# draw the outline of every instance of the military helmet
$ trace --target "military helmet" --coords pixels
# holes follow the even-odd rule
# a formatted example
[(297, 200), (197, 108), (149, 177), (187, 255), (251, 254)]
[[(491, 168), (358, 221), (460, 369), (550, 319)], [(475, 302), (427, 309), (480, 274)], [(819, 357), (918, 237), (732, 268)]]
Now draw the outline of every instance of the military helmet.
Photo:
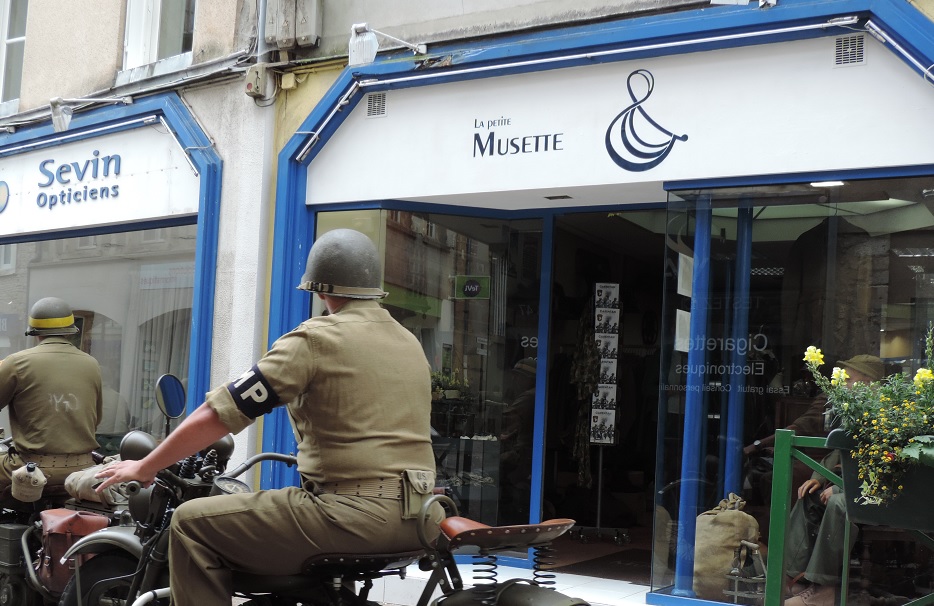
[(388, 294), (382, 290), (381, 264), (378, 252), (373, 242), (363, 233), (350, 229), (336, 229), (326, 233), (316, 240), (309, 253), (304, 274), (299, 289), (340, 297), (356, 299), (381, 299)]
[(39, 300), (32, 306), (28, 320), (28, 328), (24, 335), (31, 336), (71, 335), (79, 332), (70, 306), (62, 299), (55, 297), (47, 297)]

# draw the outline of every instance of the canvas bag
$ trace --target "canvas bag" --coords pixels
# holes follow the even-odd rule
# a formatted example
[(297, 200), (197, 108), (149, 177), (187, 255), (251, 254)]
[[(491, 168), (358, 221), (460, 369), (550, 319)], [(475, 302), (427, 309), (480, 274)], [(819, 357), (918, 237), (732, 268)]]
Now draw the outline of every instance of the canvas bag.
[[(80, 538), (109, 525), (109, 519), (104, 515), (88, 512), (59, 508), (46, 510), (40, 513), (42, 528), (42, 546), (39, 555), (36, 573), (41, 583), (53, 594), (60, 595), (73, 575), (75, 567), (75, 558), (70, 558), (63, 565), (60, 561), (65, 552)], [(83, 563), (87, 556), (78, 556)]]
[(725, 591), (729, 585), (727, 575), (731, 569), (735, 551), (741, 544), (742, 539), (757, 544), (759, 537), (759, 527), (756, 518), (740, 510), (745, 506), (745, 501), (731, 492), (729, 497), (720, 501), (718, 506), (698, 516), (696, 523), (696, 536), (694, 556), (694, 579), (693, 588), (697, 598), (718, 601), (726, 601)]

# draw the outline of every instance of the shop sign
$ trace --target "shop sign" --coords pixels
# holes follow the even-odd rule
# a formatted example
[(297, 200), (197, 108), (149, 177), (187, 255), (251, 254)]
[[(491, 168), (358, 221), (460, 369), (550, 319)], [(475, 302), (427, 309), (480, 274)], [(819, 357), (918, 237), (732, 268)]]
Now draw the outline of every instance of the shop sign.
[(0, 159), (0, 237), (94, 226), (116, 225), (197, 213), (200, 199), (198, 179), (172, 135), (158, 128), (144, 127), (114, 134), (66, 143)]
[(459, 275), (455, 277), (455, 299), (490, 299), (490, 280), (489, 276)]
[[(377, 120), (369, 119), (366, 102), (359, 103), (331, 137), (320, 142), (308, 169), (306, 204), (319, 204), (390, 199), (443, 202), (475, 207), (519, 208), (544, 206), (550, 192), (574, 199), (573, 188), (629, 185), (634, 198), (625, 201), (608, 189), (599, 203), (664, 202), (667, 198), (661, 184), (668, 181), (727, 178), (750, 175), (849, 170), (934, 163), (931, 87), (891, 52), (877, 45), (865, 64), (836, 69), (834, 36), (769, 44), (768, 61), (754, 60), (755, 48), (747, 47), (638, 59), (471, 80), (438, 83), (385, 91), (388, 112)], [(360, 145), (361, 141), (392, 142), (416, 153), (388, 153), (385, 145)], [(853, 124), (885, 124), (885, 128), (854, 130)], [(536, 194), (510, 197), (504, 194), (521, 191)], [(366, 167), (366, 179), (358, 178), (361, 165)]]
[(139, 290), (151, 290), (192, 288), (194, 284), (194, 262), (176, 262), (172, 263), (147, 264), (140, 267)]

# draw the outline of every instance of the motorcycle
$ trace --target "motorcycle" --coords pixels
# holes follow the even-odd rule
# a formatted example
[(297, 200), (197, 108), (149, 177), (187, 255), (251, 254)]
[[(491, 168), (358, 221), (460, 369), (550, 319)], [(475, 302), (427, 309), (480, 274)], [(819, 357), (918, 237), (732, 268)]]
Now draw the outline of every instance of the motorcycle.
[[(550, 543), (575, 525), (574, 519), (555, 519), (536, 524), (491, 527), (459, 516), (454, 501), (442, 493), (428, 498), (419, 513), (418, 534), (422, 549), (390, 554), (329, 554), (310, 559), (298, 575), (257, 575), (237, 570), (233, 577), (232, 596), (251, 606), (270, 605), (373, 606), (367, 598), (375, 580), (391, 576), (405, 577), (407, 566), (416, 565), (431, 574), (416, 606), (442, 605), (463, 606), (480, 599), (486, 605), (521, 606), (531, 603), (543, 606), (587, 606), (585, 601), (563, 595), (553, 589), (553, 576), (546, 571)], [(160, 471), (148, 489), (131, 482), (130, 510), (137, 522), (135, 533), (119, 527), (104, 529), (78, 540), (64, 557), (95, 554), (79, 567), (62, 596), (60, 606), (88, 606), (141, 605), (157, 599), (164, 604), (169, 593), (168, 549), (169, 529), (173, 510), (184, 501), (200, 496), (249, 492), (251, 488), (237, 478), (262, 461), (277, 461), (293, 467), (296, 457), (275, 453), (259, 453), (226, 474), (178, 473), (171, 469)], [(533, 578), (499, 581), (496, 572), (496, 555), (501, 552), (531, 549), (535, 552)], [(455, 550), (467, 550), (475, 559), (475, 584), (467, 588), (455, 562)], [(429, 512), (434, 503), (441, 503), (449, 514), (442, 522), (442, 535), (434, 541), (428, 539)]]
[[(127, 505), (121, 502), (109, 504), (74, 498), (62, 486), (46, 487), (39, 499), (33, 502), (11, 502), (0, 511), (0, 606), (35, 606), (58, 603), (63, 588), (75, 565), (73, 560), (60, 561), (71, 539), (70, 533), (81, 532), (80, 528), (116, 527), (133, 524)], [(175, 387), (170, 380), (160, 378), (156, 385), (157, 402), (167, 421), (180, 415), (182, 409), (172, 403), (177, 401), (176, 394), (168, 395), (164, 391)], [(12, 444), (12, 437), (0, 441), (0, 451), (5, 452)], [(94, 464), (101, 464), (105, 457), (97, 452), (92, 452)], [(132, 449), (127, 447), (127, 458), (135, 458), (129, 453)], [(47, 536), (61, 530), (63, 535)], [(56, 523), (60, 528), (48, 528)]]

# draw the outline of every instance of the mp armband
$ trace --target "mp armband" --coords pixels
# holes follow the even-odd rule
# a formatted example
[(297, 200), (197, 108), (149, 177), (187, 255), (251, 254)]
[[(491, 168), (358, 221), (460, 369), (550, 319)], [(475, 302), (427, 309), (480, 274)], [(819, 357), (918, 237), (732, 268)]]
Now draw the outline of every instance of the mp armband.
[(267, 379), (263, 375), (255, 364), (251, 369), (232, 382), (227, 385), (227, 389), (231, 396), (237, 408), (247, 417), (254, 419), (271, 411), (279, 402), (279, 398)]

